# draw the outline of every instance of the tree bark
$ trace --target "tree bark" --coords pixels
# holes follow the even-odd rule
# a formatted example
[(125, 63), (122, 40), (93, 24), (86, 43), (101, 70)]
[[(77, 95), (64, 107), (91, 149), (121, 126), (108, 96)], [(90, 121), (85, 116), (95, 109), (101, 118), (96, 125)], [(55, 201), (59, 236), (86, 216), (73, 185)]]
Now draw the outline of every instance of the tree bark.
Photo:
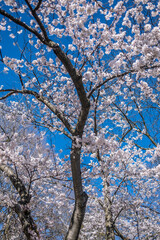
[(36, 240), (40, 239), (36, 224), (35, 224), (30, 211), (27, 205), (30, 201), (31, 197), (27, 191), (25, 186), (22, 181), (13, 171), (10, 167), (4, 164), (1, 164), (0, 166), (0, 170), (4, 172), (5, 174), (10, 180), (13, 186), (14, 186), (18, 193), (20, 197), (20, 201), (16, 204), (12, 208), (16, 213), (21, 223), (23, 231), (27, 239), (28, 240)]
[(13, 207), (14, 210), (17, 214), (21, 223), (23, 231), (27, 239), (28, 240), (38, 240), (40, 239), (39, 232), (38, 232), (36, 224), (35, 224), (30, 212), (30, 210), (26, 207), (28, 206), (24, 206), (17, 204)]
[(85, 213), (86, 205), (88, 197), (86, 193), (84, 191), (81, 196), (80, 195), (79, 200), (76, 200), (74, 209), (70, 223), (70, 224), (65, 240), (78, 240), (78, 238)]
[(83, 193), (82, 182), (80, 164), (80, 158), (82, 143), (81, 139), (78, 138), (78, 142), (77, 143), (77, 138), (75, 137), (72, 143), (71, 156), (70, 154), (71, 164), (72, 174), (74, 191), (75, 197), (75, 205), (70, 224), (65, 240), (77, 240), (79, 235), (82, 223), (84, 218), (87, 201), (88, 197), (86, 193), (84, 191)]
[(109, 197), (109, 193), (107, 183), (105, 183), (104, 186), (105, 195), (104, 195), (105, 211), (105, 218), (106, 234), (106, 238), (104, 239), (109, 240), (115, 240), (115, 236), (114, 232), (113, 221), (111, 207), (111, 202)]

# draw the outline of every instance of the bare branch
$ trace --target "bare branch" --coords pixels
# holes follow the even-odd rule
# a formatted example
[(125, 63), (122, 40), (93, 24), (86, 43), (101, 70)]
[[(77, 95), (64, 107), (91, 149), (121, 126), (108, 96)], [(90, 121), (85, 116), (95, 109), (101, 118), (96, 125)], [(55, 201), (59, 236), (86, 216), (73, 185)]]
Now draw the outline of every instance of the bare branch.
[[(2, 97), (0, 97), (0, 100), (3, 100), (16, 93), (13, 91), (11, 91), (11, 92)], [(2, 90), (1, 89), (1, 91), (2, 91)]]
[(117, 187), (117, 188), (113, 194), (113, 196), (111, 202), (113, 202), (115, 196), (119, 190), (121, 186), (125, 180), (126, 176), (124, 176), (122, 180), (118, 186)]
[[(121, 108), (114, 103), (113, 102), (114, 107), (115, 105), (116, 107), (122, 114), (127, 121), (130, 126), (130, 129), (125, 133), (129, 134), (127, 133), (130, 132), (134, 127), (137, 128), (136, 131), (143, 134), (144, 135), (151, 141), (154, 146), (157, 146), (157, 144), (148, 132), (147, 129), (144, 118), (143, 118), (142, 114), (140, 115), (143, 121), (143, 123), (145, 127), (146, 132), (144, 132), (140, 129), (136, 123), (131, 121), (127, 116), (121, 109)], [(141, 148), (142, 149), (146, 150), (147, 148), (140, 147), (139, 145), (135, 143), (135, 145)], [(125, 136), (121, 137), (124, 138), (124, 137)]]
[(29, 8), (33, 16), (36, 20), (43, 34), (45, 40), (49, 40), (47, 34), (47, 33), (44, 26), (41, 21), (36, 12), (35, 9), (34, 10), (28, 0), (25, 0), (25, 1)]
[(115, 231), (117, 236), (118, 236), (123, 240), (131, 240), (131, 239), (124, 236), (118, 229), (115, 225), (113, 227)]
[(35, 12), (39, 9), (42, 2), (42, 0), (39, 0), (36, 7), (35, 7), (33, 11)]
[(114, 103), (113, 104), (122, 114), (128, 123), (131, 129), (133, 129), (133, 127), (130, 120), (124, 112), (123, 112), (119, 106)]
[(3, 57), (1, 49), (0, 50), (0, 57), (1, 57), (0, 61), (3, 62)]
[(125, 208), (121, 208), (119, 212), (117, 214), (113, 221), (113, 225), (114, 225), (117, 219), (120, 215), (121, 213), (124, 209)]

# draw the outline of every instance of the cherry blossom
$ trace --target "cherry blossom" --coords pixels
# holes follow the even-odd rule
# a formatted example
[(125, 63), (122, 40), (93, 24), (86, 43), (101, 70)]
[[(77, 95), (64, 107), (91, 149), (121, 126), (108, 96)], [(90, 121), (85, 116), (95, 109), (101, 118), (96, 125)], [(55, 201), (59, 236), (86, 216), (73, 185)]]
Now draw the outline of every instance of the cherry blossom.
[[(18, 1), (0, 0), (0, 20), (1, 40), (0, 57), (1, 61), (0, 70), (3, 77), (0, 90), (1, 110), (0, 147), (2, 180), (1, 181), (2, 189), (0, 197), (4, 207), (1, 211), (2, 219), (2, 237), (5, 233), (9, 239), (64, 239), (68, 240), (85, 239), (105, 239), (109, 240), (122, 239), (158, 239), (160, 231), (158, 218), (160, 213), (158, 204), (159, 192), (159, 119), (160, 59), (159, 45), (160, 41), (160, 27), (159, 23), (160, 5), (158, 1), (139, 0), (127, 1), (117, 1), (59, 0), (55, 1), (47, 0)], [(64, 138), (58, 150), (58, 139)]]

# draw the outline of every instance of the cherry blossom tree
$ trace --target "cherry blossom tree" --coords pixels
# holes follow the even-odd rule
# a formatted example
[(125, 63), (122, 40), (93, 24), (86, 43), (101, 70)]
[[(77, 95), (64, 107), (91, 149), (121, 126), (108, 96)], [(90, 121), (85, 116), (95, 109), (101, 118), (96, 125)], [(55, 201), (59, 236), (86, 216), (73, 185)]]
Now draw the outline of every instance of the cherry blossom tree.
[[(55, 191), (53, 186), (44, 184), (42, 180), (39, 185), (43, 190), (42, 198), (47, 196), (46, 190), (50, 189), (56, 193), (52, 202), (48, 193), (50, 205), (45, 206), (35, 197), (30, 197), (23, 179), (26, 177), (21, 169), (19, 171), (23, 178), (19, 178), (10, 172), (7, 176), (6, 166), (11, 167), (6, 163), (1, 169), (10, 181), (21, 198), (14, 208), (15, 213), (21, 223), (23, 233), (27, 239), (47, 239), (48, 227), (45, 233), (42, 220), (44, 211), (38, 216), (32, 217), (38, 205), (48, 209), (56, 209), (56, 204), (61, 206), (66, 215), (61, 216), (59, 224), (61, 226), (66, 240), (82, 239), (101, 239), (114, 240), (116, 236), (120, 239), (158, 239), (160, 232), (158, 224), (158, 217), (159, 211), (156, 203), (159, 196), (158, 186), (159, 170), (159, 89), (160, 53), (159, 48), (160, 38), (159, 19), (160, 3), (156, 1), (141, 0), (125, 1), (97, 1), (77, 0), (73, 1), (59, 0), (55, 1), (45, 0), (1, 1), (0, 16), (1, 16), (0, 29), (2, 33), (1, 48), (2, 76), (1, 101), (12, 99), (17, 95), (22, 97), (19, 106), (23, 101), (30, 109), (31, 123), (43, 130), (47, 129), (54, 134), (63, 134), (66, 138), (66, 143), (70, 145), (70, 160), (64, 161), (57, 157), (56, 163), (66, 181), (72, 179), (75, 203), (68, 230), (60, 224), (68, 223), (73, 199), (64, 204), (69, 185), (64, 186), (59, 178), (59, 185)], [(48, 158), (50, 162), (46, 164), (46, 176), (56, 177), (53, 159)], [(43, 149), (37, 153), (36, 159), (40, 159), (41, 151), (44, 160), (47, 155)], [(4, 48), (5, 40), (13, 42), (9, 50)], [(5, 161), (9, 161), (7, 153), (5, 145), (2, 150)], [(30, 209), (30, 201), (34, 201), (34, 209), (32, 215)], [(48, 221), (51, 227), (54, 217), (49, 217)], [(65, 194), (59, 200), (58, 190)], [(32, 155), (29, 153), (28, 159), (32, 164)], [(27, 219), (24, 211), (27, 207)], [(15, 75), (13, 82), (11, 73)], [(22, 155), (27, 157), (27, 151)], [(10, 133), (10, 129), (4, 131)], [(73, 192), (69, 195), (73, 198)], [(86, 205), (87, 212), (85, 217)]]
[(27, 239), (38, 238), (40, 234), (45, 239), (51, 239), (63, 236), (67, 230), (67, 222), (69, 221), (70, 213), (64, 214), (63, 209), (68, 209), (71, 204), (71, 200), (67, 202), (67, 196), (71, 189), (71, 181), (68, 180), (70, 173), (67, 160), (60, 159), (57, 154), (53, 153), (46, 142), (44, 132), (40, 132), (33, 128), (32, 122), (32, 118), (24, 105), (19, 105), (19, 102), (11, 102), (9, 107), (2, 102), (0, 106), (0, 113), (1, 117), (0, 126), (1, 145), (0, 152), (1, 160), (0, 164), (1, 178), (1, 192), (0, 196), (1, 202), (1, 223), (2, 227), (1, 236), (2, 239), (25, 239), (26, 234)]

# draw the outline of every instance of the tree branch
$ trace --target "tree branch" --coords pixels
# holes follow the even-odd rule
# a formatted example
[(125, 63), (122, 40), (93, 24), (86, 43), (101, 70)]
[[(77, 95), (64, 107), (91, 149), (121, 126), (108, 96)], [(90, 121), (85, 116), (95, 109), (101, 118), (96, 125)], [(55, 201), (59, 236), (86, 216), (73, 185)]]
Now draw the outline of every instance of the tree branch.
[(57, 44), (56, 47), (54, 42), (50, 40), (49, 42), (45, 42), (46, 45), (52, 48), (54, 52), (59, 59), (65, 67), (71, 78), (74, 84), (78, 94), (79, 99), (83, 108), (89, 107), (90, 103), (89, 104), (89, 100), (86, 95), (86, 90), (85, 92), (84, 86), (82, 80), (82, 75), (78, 73), (72, 64), (70, 60), (66, 54), (62, 50)]
[[(103, 86), (104, 85), (111, 80), (113, 80), (113, 79), (125, 76), (131, 73), (136, 73), (139, 71), (135, 69), (132, 69), (123, 73), (118, 74), (111, 76), (108, 78), (103, 82), (94, 87), (88, 94), (88, 98), (90, 98), (96, 90)], [(141, 65), (140, 70), (146, 70), (156, 68), (160, 68), (160, 65), (155, 65), (151, 66), (147, 67), (149, 66), (142, 66)]]
[(36, 7), (35, 7), (33, 11), (35, 12), (39, 9), (42, 2), (42, 0), (38, 0), (40, 1), (38, 2)]
[(21, 204), (26, 204), (30, 202), (31, 196), (32, 195), (29, 195), (23, 183), (19, 177), (15, 175), (11, 168), (8, 166), (4, 164), (0, 164), (0, 170), (4, 172), (5, 174), (10, 180), (17, 191), (18, 192), (21, 199), (19, 202)]
[(5, 11), (1, 9), (0, 10), (0, 14), (6, 17), (18, 25), (24, 28), (38, 37), (38, 39), (40, 39), (42, 43), (44, 40), (40, 33), (39, 33), (34, 29), (29, 26), (25, 23), (18, 19), (14, 17)]
[(124, 236), (118, 229), (115, 225), (113, 227), (115, 231), (117, 236), (118, 236), (123, 240), (131, 240), (131, 239)]
[(81, 104), (83, 108), (86, 108), (86, 105), (89, 106), (89, 100), (86, 95), (86, 92), (83, 85), (82, 79), (82, 75), (77, 72), (70, 60), (63, 50), (61, 49), (59, 45), (48, 38), (46, 31), (44, 27), (36, 13), (32, 8), (28, 1), (29, 0), (25, 0), (30, 9), (33, 16), (36, 20), (44, 36), (44, 37), (34, 29), (33, 29), (25, 23), (16, 18), (9, 14), (5, 11), (1, 9), (0, 10), (0, 14), (1, 14), (11, 20), (15, 23), (21, 26), (35, 35), (36, 35), (41, 42), (53, 49), (54, 52), (59, 59), (65, 67), (71, 78), (74, 84), (78, 94)]
[[(147, 137), (148, 137), (148, 138), (152, 143), (153, 145), (157, 147), (157, 144), (150, 135), (147, 130), (147, 128), (143, 117), (142, 114), (139, 113), (142, 119), (143, 123), (145, 127), (146, 132), (144, 132), (140, 129), (136, 123), (129, 119), (125, 113), (121, 110), (121, 108), (114, 103), (114, 107), (115, 105), (116, 107), (122, 114), (130, 126), (130, 128), (127, 132), (128, 135), (128, 132), (134, 128), (135, 125), (135, 127), (137, 132), (141, 133)], [(144, 148), (139, 146), (138, 144), (134, 143), (137, 147), (138, 146), (141, 148), (146, 150), (148, 148)], [(124, 137), (125, 136), (121, 137), (124, 138)]]
[(33, 240), (38, 239), (36, 240), (40, 239), (39, 232), (38, 232), (36, 224), (35, 224), (33, 219), (30, 213), (30, 210), (26, 207), (28, 206), (20, 206), (19, 204), (15, 204), (15, 206), (13, 208), (16, 213), (18, 216), (20, 220), (22, 227), (23, 231), (27, 238), (27, 240)]
[[(25, 1), (31, 12), (33, 16), (36, 20), (43, 34), (45, 40), (48, 40), (47, 32), (46, 32), (45, 28), (37, 14), (35, 10), (35, 8), (34, 10), (28, 0), (25, 0)], [(38, 5), (37, 5), (39, 9), (40, 4), (41, 6), (41, 1), (39, 1)]]
[(30, 203), (31, 196), (26, 189), (26, 188), (21, 179), (15, 174), (14, 173), (10, 167), (4, 164), (0, 164), (0, 170), (4, 172), (4, 173), (10, 180), (13, 186), (14, 186), (18, 193), (21, 199), (14, 207), (12, 207), (17, 214), (21, 222), (23, 231), (27, 238), (27, 240), (34, 240), (38, 238), (39, 240), (40, 238), (36, 224), (35, 224), (30, 212), (29, 208), (27, 206), (28, 203)]
[(10, 89), (3, 90), (4, 89), (0, 90), (0, 92), (9, 92), (6, 96), (2, 97), (0, 97), (0, 100), (4, 99), (14, 94), (25, 94), (32, 95), (39, 101), (45, 104), (61, 121), (67, 129), (71, 134), (74, 134), (74, 131), (72, 127), (71, 126), (68, 121), (60, 111), (58, 111), (56, 107), (51, 103), (50, 102), (46, 97), (40, 95), (36, 92), (31, 90), (25, 90), (27, 89), (22, 90)]

